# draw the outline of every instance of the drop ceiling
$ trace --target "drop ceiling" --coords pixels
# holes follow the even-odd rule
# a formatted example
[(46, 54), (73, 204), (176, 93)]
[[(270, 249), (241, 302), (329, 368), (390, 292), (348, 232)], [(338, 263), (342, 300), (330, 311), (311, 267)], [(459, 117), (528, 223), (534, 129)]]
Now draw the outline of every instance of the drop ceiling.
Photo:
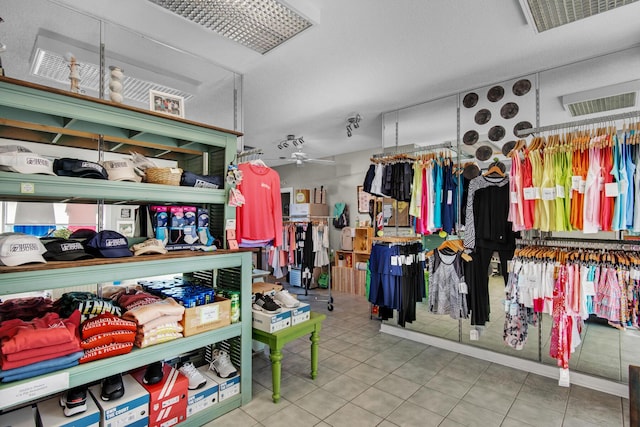
[[(288, 0), (284, 3), (314, 24), (296, 36), (263, 54), (229, 40), (198, 24), (191, 22), (147, 0), (54, 0), (55, 4), (70, 7), (134, 30), (149, 38), (180, 49), (243, 75), (243, 115), (240, 124), (246, 145), (264, 148), (267, 158), (280, 156), (276, 145), (290, 134), (304, 136), (306, 151), (313, 157), (321, 157), (382, 146), (382, 113), (432, 100), (448, 99), (449, 95), (546, 70), (540, 77), (541, 125), (569, 121), (573, 118), (562, 102), (562, 96), (635, 80), (640, 66), (640, 28), (637, 24), (640, 2), (634, 2), (609, 11), (541, 32), (533, 28), (522, 0), (445, 1), (339, 0)], [(427, 141), (407, 141), (406, 134), (403, 143), (438, 143), (456, 138), (456, 128), (429, 120), (429, 114), (417, 118), (425, 127), (434, 129)], [(356, 114), (364, 118), (350, 139), (346, 131), (347, 118)], [(407, 123), (399, 128), (399, 135), (417, 125)], [(0, 24), (0, 42), (6, 36)], [(621, 58), (628, 62), (620, 67)]]

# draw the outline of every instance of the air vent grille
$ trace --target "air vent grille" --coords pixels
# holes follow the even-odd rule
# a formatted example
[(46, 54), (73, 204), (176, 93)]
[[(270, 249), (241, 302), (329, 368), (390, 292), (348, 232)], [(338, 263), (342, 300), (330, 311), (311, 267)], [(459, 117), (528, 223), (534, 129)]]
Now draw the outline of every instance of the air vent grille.
[(266, 53), (311, 26), (312, 23), (284, 5), (274, 0), (148, 0), (172, 12), (209, 29), (220, 35), (228, 38), (262, 54)]
[[(68, 63), (63, 56), (57, 53), (48, 51), (38, 48), (35, 54), (31, 72), (35, 75), (65, 85), (69, 85), (69, 67)], [(123, 94), (125, 99), (142, 103), (149, 103), (149, 90), (153, 90), (168, 94), (180, 96), (187, 100), (194, 96), (190, 93), (126, 75), (126, 68), (123, 82), (124, 89)], [(80, 86), (81, 91), (86, 92), (91, 91), (97, 93), (99, 92), (99, 66), (85, 62), (79, 62), (79, 71), (81, 77)], [(108, 92), (108, 87), (109, 77), (107, 72), (105, 76), (105, 86)]]
[(617, 8), (635, 2), (639, 0), (521, 0), (521, 4), (532, 19), (537, 31), (541, 32), (573, 22)]
[(585, 101), (573, 103), (566, 106), (570, 113), (574, 117), (625, 108), (635, 107), (637, 92), (631, 92), (618, 95)]

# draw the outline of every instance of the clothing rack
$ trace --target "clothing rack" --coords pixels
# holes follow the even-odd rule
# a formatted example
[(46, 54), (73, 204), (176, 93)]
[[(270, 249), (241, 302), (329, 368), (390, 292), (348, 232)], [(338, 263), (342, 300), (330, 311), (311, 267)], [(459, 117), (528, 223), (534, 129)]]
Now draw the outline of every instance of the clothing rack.
[(241, 152), (237, 154), (236, 158), (238, 163), (254, 160), (258, 159), (264, 154), (262, 149), (260, 148), (255, 148), (257, 149), (252, 149), (244, 151)]
[(452, 142), (446, 142), (440, 144), (432, 145), (428, 146), (416, 147), (412, 149), (398, 150), (377, 153), (372, 156), (373, 159), (382, 159), (395, 156), (402, 155), (408, 155), (425, 153), (439, 150), (444, 149), (454, 149)]
[(375, 237), (372, 239), (374, 243), (412, 243), (421, 241), (421, 237), (417, 236), (385, 236), (381, 237)]
[[(329, 228), (329, 220), (334, 218), (334, 216), (315, 216), (293, 217), (289, 216), (287, 217), (283, 217), (283, 224), (310, 224), (314, 225), (321, 224), (325, 224)], [(327, 299), (320, 299), (315, 295), (315, 301), (326, 302), (328, 311), (333, 311), (333, 304), (334, 300), (331, 293), (331, 256), (330, 257), (327, 266), (328, 281), (327, 282), (328, 295)], [(309, 292), (309, 288), (305, 286), (305, 291), (304, 295), (299, 295), (299, 297), (306, 298), (310, 296)], [(331, 255), (331, 245), (329, 245), (328, 252), (329, 250), (329, 255)]]
[(595, 124), (640, 117), (640, 111), (630, 112), (610, 115), (593, 118), (570, 122), (563, 123), (520, 130), (516, 133), (518, 137), (524, 137), (531, 134), (555, 130), (559, 130), (581, 126)]
[(617, 250), (623, 250), (640, 251), (640, 242), (632, 241), (616, 241), (597, 239), (578, 240), (566, 238), (538, 239), (528, 239), (518, 238), (516, 241), (516, 245), (532, 246), (551, 246), (578, 249), (594, 249)]

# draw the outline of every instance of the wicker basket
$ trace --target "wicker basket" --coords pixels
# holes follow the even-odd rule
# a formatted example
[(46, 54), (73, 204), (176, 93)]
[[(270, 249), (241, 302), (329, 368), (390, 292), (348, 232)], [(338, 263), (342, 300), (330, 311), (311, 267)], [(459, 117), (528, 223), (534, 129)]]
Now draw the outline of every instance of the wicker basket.
[(145, 170), (146, 182), (151, 183), (168, 185), (179, 186), (183, 170), (180, 168), (149, 168)]

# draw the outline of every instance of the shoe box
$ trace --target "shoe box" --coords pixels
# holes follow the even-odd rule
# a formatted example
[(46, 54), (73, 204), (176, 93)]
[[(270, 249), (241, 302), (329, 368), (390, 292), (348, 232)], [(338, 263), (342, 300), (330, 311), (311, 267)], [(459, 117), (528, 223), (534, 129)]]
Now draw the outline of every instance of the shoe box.
[(216, 373), (211, 370), (206, 370), (204, 373), (207, 377), (213, 379), (219, 386), (218, 394), (219, 394), (218, 402), (222, 402), (227, 399), (240, 393), (240, 380), (241, 376), (239, 371), (236, 376), (229, 378), (223, 378), (219, 377)]
[(198, 371), (207, 379), (207, 383), (202, 388), (195, 390), (188, 390), (187, 409), (187, 418), (201, 411), (212, 407), (218, 403), (219, 399), (219, 384), (212, 378), (207, 375), (208, 365), (198, 368)]
[[(0, 427), (36, 427), (36, 411), (34, 406), (28, 406), (5, 413), (0, 416)], [(62, 409), (59, 405), (58, 407), (62, 412)]]
[(53, 398), (42, 401), (37, 403), (38, 420), (37, 427), (100, 427), (100, 412), (90, 393), (87, 393), (86, 404), (87, 410), (69, 417), (64, 415), (63, 408), (60, 404), (60, 399), (61, 395), (57, 395)]
[(310, 314), (311, 308), (309, 304), (307, 303), (300, 302), (300, 306), (290, 309), (291, 315), (291, 325), (293, 326), (308, 320), (310, 319)]
[(252, 310), (252, 327), (265, 332), (272, 333), (287, 328), (291, 326), (291, 313), (288, 309), (282, 308), (282, 312), (271, 314), (258, 310)]
[(169, 427), (184, 421), (186, 418), (186, 414), (188, 390), (188, 378), (171, 366), (165, 363), (163, 366), (163, 380), (155, 384), (144, 384), (143, 379), (146, 368), (135, 371), (132, 375), (144, 388), (149, 394), (149, 427)]
[(258, 293), (272, 297), (277, 293), (275, 292), (281, 291), (283, 287), (282, 285), (274, 283), (258, 282), (253, 282), (252, 285), (252, 302), (254, 302), (255, 294)]
[(118, 426), (143, 427), (149, 425), (149, 393), (130, 375), (123, 375), (122, 380), (125, 392), (123, 396), (114, 400), (105, 401), (101, 399), (101, 384), (95, 385), (89, 388), (90, 393), (92, 394), (100, 411), (100, 425), (103, 427), (114, 427)]

